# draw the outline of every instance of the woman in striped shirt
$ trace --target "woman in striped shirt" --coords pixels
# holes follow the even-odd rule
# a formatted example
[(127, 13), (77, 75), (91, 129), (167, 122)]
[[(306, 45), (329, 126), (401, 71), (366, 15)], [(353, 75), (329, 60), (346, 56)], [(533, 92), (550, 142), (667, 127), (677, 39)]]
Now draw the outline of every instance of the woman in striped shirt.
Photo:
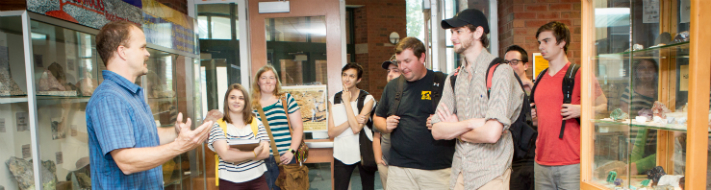
[[(252, 105), (261, 122), (261, 119), (256, 109), (262, 107), (266, 118), (269, 125), (280, 156), (280, 160), (276, 161), (271, 153), (266, 162), (268, 170), (267, 175), (267, 179), (270, 189), (277, 190), (281, 189), (275, 185), (279, 172), (278, 164), (286, 164), (295, 163), (294, 154), (298, 149), (303, 136), (303, 130), (300, 109), (295, 100), (290, 94), (281, 92), (281, 84), (277, 75), (274, 66), (266, 65), (257, 72), (252, 87)], [(286, 96), (287, 102), (282, 102), (281, 97)], [(289, 130), (289, 123), (293, 130), (293, 135)], [(287, 104), (287, 110), (284, 110), (283, 104)], [(290, 119), (288, 122), (286, 114), (288, 114)]]
[[(651, 109), (657, 97), (658, 73), (658, 68), (656, 60), (652, 59), (643, 59), (633, 63), (633, 80), (632, 91), (628, 86), (622, 95), (622, 100), (621, 105), (622, 109), (629, 109), (630, 118), (635, 118), (640, 110), (645, 109)], [(653, 168), (656, 164), (657, 130), (631, 126), (629, 135), (633, 148), (630, 157), (632, 162), (631, 167), (631, 173), (646, 173), (646, 171)]]
[[(243, 189), (268, 190), (265, 174), (267, 168), (263, 161), (269, 156), (269, 148), (268, 137), (265, 129), (261, 122), (254, 118), (249, 101), (249, 97), (246, 90), (239, 84), (231, 84), (225, 96), (223, 109), (224, 115), (211, 129), (208, 142), (208, 147), (219, 155), (219, 189)], [(230, 148), (229, 143), (232, 141), (246, 140), (261, 140), (260, 145), (253, 150), (241, 150)], [(253, 126), (257, 126), (256, 131)]]

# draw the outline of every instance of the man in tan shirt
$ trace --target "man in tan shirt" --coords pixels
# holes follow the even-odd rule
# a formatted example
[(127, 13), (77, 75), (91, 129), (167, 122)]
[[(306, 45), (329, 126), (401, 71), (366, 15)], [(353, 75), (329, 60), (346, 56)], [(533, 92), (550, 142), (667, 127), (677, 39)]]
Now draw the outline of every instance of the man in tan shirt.
[(441, 24), (444, 29), (451, 29), (451, 38), (455, 51), (464, 57), (465, 61), (459, 72), (453, 90), (449, 76), (445, 84), (442, 99), (432, 120), (433, 125), (432, 134), (435, 139), (458, 139), (451, 169), (450, 189), (509, 189), (513, 151), (513, 143), (511, 134), (508, 130), (512, 123), (517, 119), (522, 108), (523, 99), (525, 94), (518, 83), (512, 68), (508, 66), (497, 67), (493, 74), (491, 89), (487, 95), (486, 75), (489, 65), (496, 57), (488, 53), (485, 47), (489, 45), (486, 35), (489, 31), (487, 18), (481, 11), (474, 9), (468, 9), (459, 13), (451, 19), (443, 20)]

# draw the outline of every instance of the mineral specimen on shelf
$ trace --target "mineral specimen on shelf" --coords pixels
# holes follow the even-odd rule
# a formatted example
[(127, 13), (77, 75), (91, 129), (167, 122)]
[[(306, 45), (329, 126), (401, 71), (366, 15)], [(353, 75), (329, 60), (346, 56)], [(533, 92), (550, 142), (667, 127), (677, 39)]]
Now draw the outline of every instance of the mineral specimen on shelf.
[(15, 157), (10, 157), (6, 164), (8, 168), (17, 182), (18, 186), (21, 190), (35, 189), (34, 184), (34, 180), (32, 167), (32, 163), (23, 159)]
[(658, 101), (656, 101), (653, 106), (652, 108), (653, 116), (658, 116), (664, 119), (666, 118), (666, 114), (671, 112), (664, 104)]
[(667, 124), (671, 124), (675, 123), (676, 119), (675, 121), (675, 117), (669, 116), (668, 115), (666, 121), (667, 119)]
[(596, 168), (594, 173), (597, 174), (597, 178), (602, 179), (607, 179), (609, 173), (613, 171), (615, 172), (617, 176), (623, 176), (627, 175), (626, 170), (627, 165), (625, 162), (617, 161), (610, 161), (603, 164)]
[(619, 186), (622, 185), (623, 180), (619, 178), (616, 178), (614, 182), (615, 186)]
[(653, 113), (651, 109), (648, 109), (644, 108), (640, 110), (639, 110), (637, 114), (639, 116), (643, 116), (647, 118), (647, 120), (651, 120), (653, 116)]
[[(15, 157), (11, 157), (6, 163), (8, 168), (15, 178), (18, 184), (18, 187), (22, 190), (35, 189), (34, 184), (34, 177), (32, 165), (32, 160), (26, 161), (22, 159)], [(43, 161), (41, 171), (42, 189), (56, 189), (57, 180), (56, 177), (56, 166), (53, 161)]]
[(4, 68), (0, 68), (0, 96), (9, 96), (26, 95), (26, 93), (22, 91), (16, 83), (16, 82), (11, 79), (8, 71)]
[(77, 170), (70, 172), (67, 174), (66, 179), (68, 181), (72, 181), (73, 184), (76, 183), (77, 185), (72, 185), (75, 187), (80, 187), (74, 189), (91, 189), (91, 183), (90, 172), (89, 157), (83, 157), (76, 162)]
[(664, 121), (666, 120), (658, 116), (654, 116), (653, 118), (653, 122), (656, 123), (662, 124), (667, 123)]
[[(86, 77), (82, 79), (76, 84), (80, 94), (83, 96), (91, 96), (98, 85), (98, 81), (95, 80), (90, 77)], [(91, 75), (86, 75), (89, 76)]]
[(66, 90), (64, 86), (60, 83), (58, 81), (56, 77), (49, 70), (45, 70), (42, 74), (40, 78), (39, 84), (37, 88), (38, 91), (64, 91)]
[(666, 175), (662, 176), (657, 184), (658, 185), (668, 185), (676, 187), (678, 187), (680, 180), (683, 176), (681, 175)]
[(655, 182), (655, 183), (660, 181), (659, 180), (662, 176), (666, 175), (666, 174), (662, 166), (657, 166), (652, 169), (648, 171), (647, 172), (647, 177)]
[(623, 120), (628, 118), (629, 116), (628, 114), (623, 111), (619, 108), (613, 110), (610, 116), (613, 120)]
[(679, 117), (681, 118), (677, 118), (676, 120), (678, 124), (686, 124), (687, 118), (688, 117)]
[(686, 42), (689, 41), (690, 37), (690, 35), (689, 31), (684, 31), (679, 33), (675, 36), (674, 41), (676, 43)]

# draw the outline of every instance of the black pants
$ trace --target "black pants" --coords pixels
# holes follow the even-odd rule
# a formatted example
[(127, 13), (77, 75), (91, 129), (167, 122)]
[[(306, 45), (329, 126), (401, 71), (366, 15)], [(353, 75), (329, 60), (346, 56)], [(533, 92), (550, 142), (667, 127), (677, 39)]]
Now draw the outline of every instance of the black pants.
[(510, 181), (510, 190), (534, 190), (534, 168), (533, 163), (529, 164), (516, 164), (512, 166), (512, 171)]
[(356, 163), (351, 165), (347, 165), (343, 163), (337, 159), (334, 159), (334, 190), (346, 190), (348, 189), (351, 176), (356, 167), (358, 167), (362, 185), (364, 190), (374, 190), (374, 182), (375, 172), (377, 171), (377, 167), (365, 167), (361, 165), (361, 162)]

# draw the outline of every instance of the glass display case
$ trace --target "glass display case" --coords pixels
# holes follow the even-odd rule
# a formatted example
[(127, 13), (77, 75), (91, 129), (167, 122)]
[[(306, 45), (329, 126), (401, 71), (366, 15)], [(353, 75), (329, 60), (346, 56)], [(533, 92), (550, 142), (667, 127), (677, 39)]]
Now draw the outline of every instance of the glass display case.
[[(95, 36), (98, 30), (24, 11), (0, 12), (0, 160), (4, 164), (0, 164), (0, 189), (92, 189), (86, 116), (86, 107), (94, 91), (103, 81), (102, 70), (106, 69), (96, 50)], [(202, 123), (200, 100), (200, 76), (197, 55), (148, 44), (148, 50), (151, 55), (146, 62), (149, 72), (135, 81), (145, 90), (146, 101), (152, 112), (159, 130), (172, 131), (179, 112), (192, 119), (193, 129)], [(175, 157), (163, 165), (164, 189), (205, 189), (204, 151), (200, 148)], [(39, 163), (32, 162), (40, 159)]]
[[(695, 75), (691, 68), (702, 63), (694, 61), (692, 52), (695, 48), (691, 42), (699, 36), (691, 36), (692, 22), (688, 0), (655, 1), (613, 0), (599, 0), (584, 3), (583, 14), (590, 17), (584, 17), (583, 51), (589, 51), (583, 63), (588, 82), (583, 81), (584, 89), (594, 92), (598, 82), (603, 93), (607, 98), (606, 106), (588, 100), (589, 104), (583, 103), (583, 134), (582, 165), (581, 185), (586, 189), (635, 189), (646, 188), (651, 189), (684, 188), (690, 176), (686, 169), (697, 166), (687, 164), (690, 144), (708, 142), (709, 125), (691, 121), (708, 120), (708, 110), (709, 88), (691, 88), (693, 77), (709, 79), (709, 75)], [(690, 106), (699, 106), (699, 99), (690, 99), (692, 94), (705, 96), (703, 113), (690, 114)], [(700, 141), (689, 139), (691, 133), (707, 135)], [(694, 158), (701, 158), (705, 164), (707, 155), (703, 154)], [(699, 183), (698, 177), (693, 181)]]
[[(33, 145), (30, 136), (30, 130), (28, 114), (28, 104), (24, 52), (22, 24), (22, 19), (20, 15), (12, 16), (8, 16), (0, 14), (0, 163), (0, 171), (0, 189), (26, 189), (35, 186), (34, 179), (31, 175), (33, 171), (32, 156), (31, 146)], [(30, 174), (29, 178), (26, 174)]]

